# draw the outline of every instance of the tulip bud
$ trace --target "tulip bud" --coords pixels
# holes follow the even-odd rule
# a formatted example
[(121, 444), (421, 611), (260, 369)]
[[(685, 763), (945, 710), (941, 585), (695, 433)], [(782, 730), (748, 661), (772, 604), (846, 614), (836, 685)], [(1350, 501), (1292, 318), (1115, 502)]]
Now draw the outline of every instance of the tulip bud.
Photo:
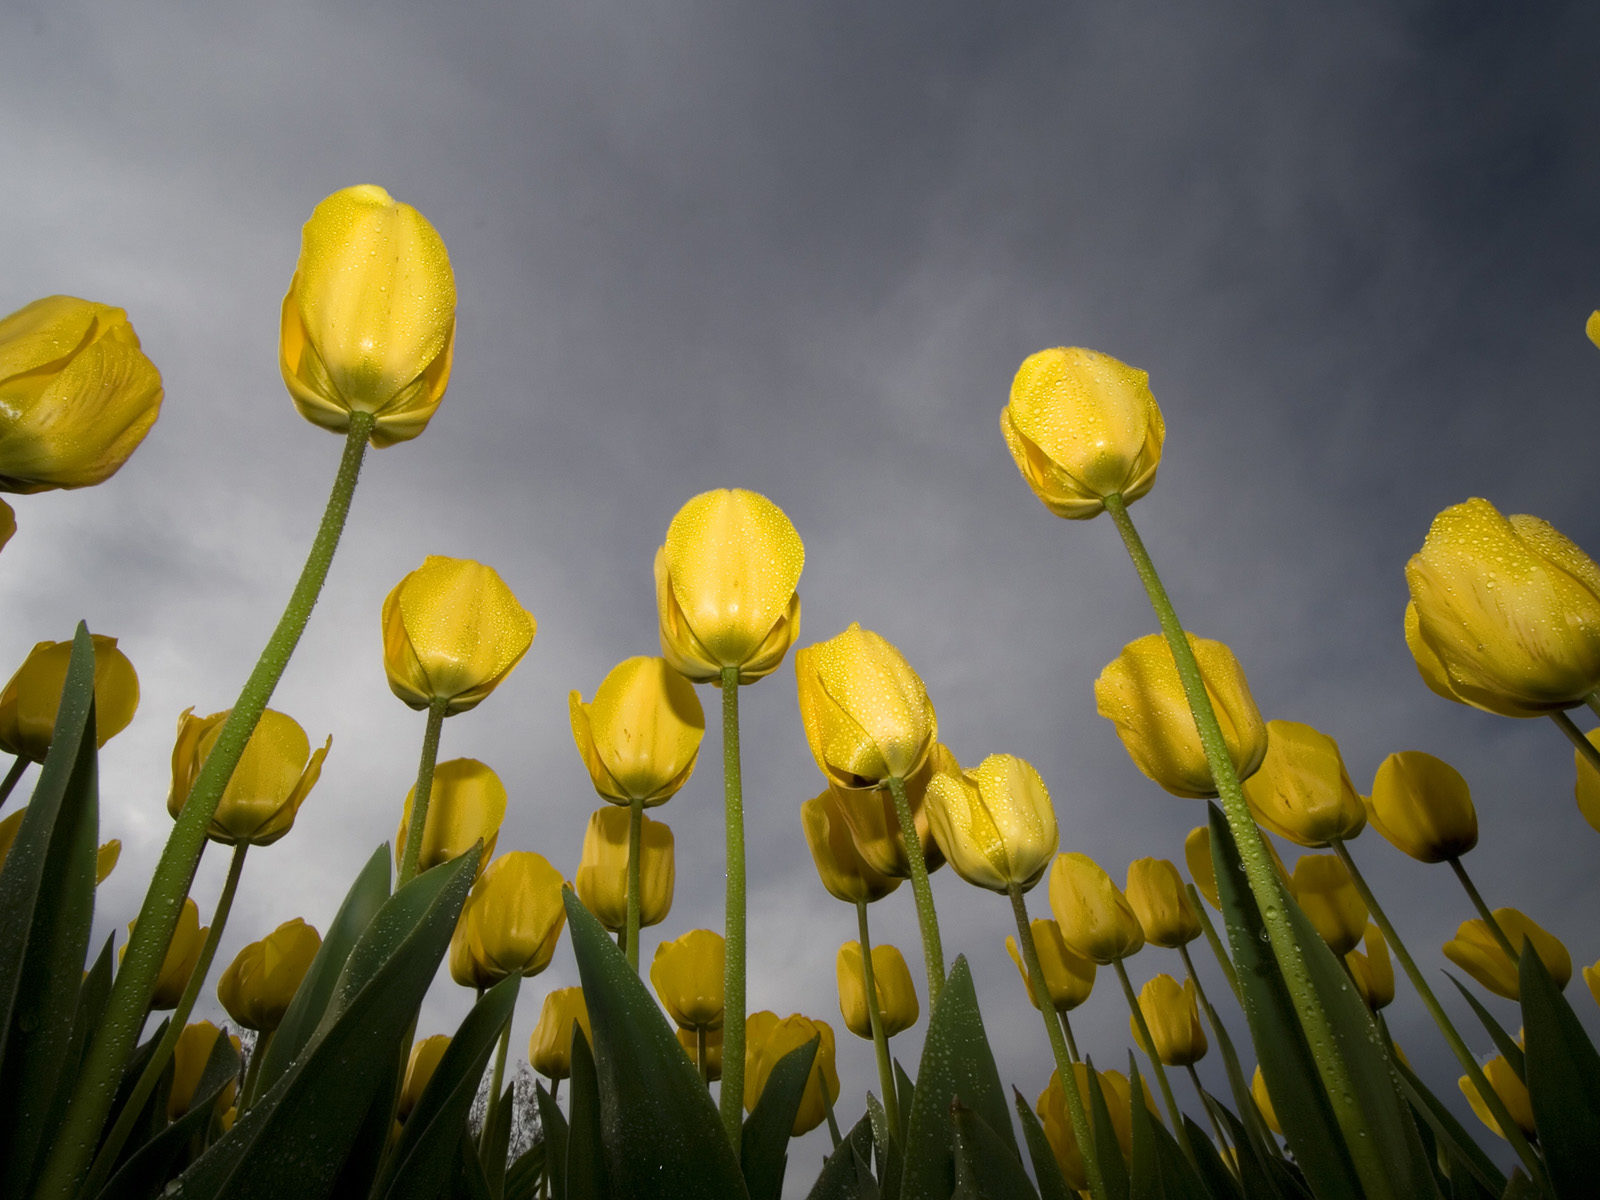
[[(1030, 927), (1051, 1005), (1057, 1012), (1065, 1013), (1081, 1005), (1090, 996), (1097, 970), (1095, 962), (1077, 953), (1067, 945), (1057, 920), (1040, 918), (1031, 920)], [(1006, 948), (1021, 974), (1030, 1002), (1037, 1009), (1040, 1005), (1029, 978), (1026, 963), (1014, 937), (1006, 936)]]
[[(1489, 1084), (1503, 1104), (1508, 1114), (1527, 1138), (1538, 1137), (1528, 1088), (1504, 1056), (1497, 1055), (1482, 1067)], [(1477, 1088), (1469, 1076), (1461, 1076), (1458, 1081), (1459, 1087), (1468, 1100), (1474, 1112), (1487, 1128), (1503, 1139), (1506, 1135)]]
[[(1580, 812), (1592, 828), (1600, 832), (1600, 771), (1593, 766), (1582, 751), (1574, 751), (1576, 777), (1575, 796)], [(1600, 728), (1585, 735), (1592, 746), (1600, 747)]]
[[(581, 901), (606, 928), (616, 933), (626, 926), (630, 810), (605, 805), (590, 815), (574, 886)], [(674, 838), (670, 826), (643, 816), (640, 849), (640, 928), (661, 923), (671, 908), (675, 882)]]
[(1144, 945), (1144, 937), (1140, 923), (1125, 897), (1102, 868), (1086, 855), (1078, 852), (1058, 855), (1051, 870), (1049, 885), (1050, 905), (1067, 946), (1078, 954), (1100, 964), (1107, 964), (1132, 955)]
[(568, 1078), (571, 1073), (571, 1058), (574, 1026), (581, 1028), (584, 1038), (592, 1047), (593, 1035), (582, 987), (574, 986), (551, 991), (545, 996), (537, 1023), (529, 1041), (529, 1060), (535, 1071), (553, 1081)]
[(805, 836), (821, 881), (830, 894), (848, 903), (873, 902), (894, 891), (902, 883), (902, 878), (882, 874), (869, 865), (856, 846), (845, 818), (841, 799), (831, 789), (802, 804), (801, 813)]
[[(1154, 1044), (1154, 1055), (1166, 1066), (1189, 1066), (1204, 1057), (1209, 1046), (1199, 1017), (1196, 990), (1192, 979), (1180, 983), (1170, 975), (1162, 973), (1155, 976), (1144, 985), (1139, 995), (1139, 1005)], [(1137, 1021), (1130, 1013), (1130, 1024), (1135, 1042), (1142, 1044)]]
[(937, 739), (937, 718), (922, 681), (896, 648), (876, 633), (854, 624), (836, 637), (797, 651), (795, 662), (799, 707), (809, 746), (818, 765), (831, 784), (845, 789), (880, 785), (892, 777), (905, 780), (920, 769)]
[(1273, 1132), (1282, 1137), (1283, 1132), (1267, 1089), (1262, 1071), (1259, 1064), (1255, 1069), (1252, 1079), (1251, 1088), (1252, 1097), (1265, 1122)]
[[(910, 868), (891, 788), (887, 785), (859, 788), (842, 788), (834, 785), (830, 788), (856, 849), (864, 861), (873, 871), (898, 879), (910, 878)], [(917, 772), (904, 781), (904, 788), (926, 868), (930, 874), (944, 865), (944, 855), (933, 835), (925, 794), (937, 764), (947, 761), (945, 748), (935, 742), (934, 749)]]
[(1349, 777), (1336, 742), (1309, 725), (1276, 719), (1267, 723), (1267, 751), (1257, 772), (1241, 786), (1245, 798), (1258, 824), (1304, 847), (1319, 847), (1356, 837), (1366, 824), (1366, 810)]
[(532, 977), (548, 966), (566, 919), (562, 895), (564, 880), (542, 855), (512, 850), (493, 861), (475, 883), (460, 916), (449, 950), (451, 976), (460, 984), (483, 990), (514, 974)]
[[(1035, 1106), (1049, 1143), (1068, 1185), (1076, 1191), (1087, 1191), (1088, 1183), (1082, 1156), (1076, 1140), (1059, 1072), (1053, 1070), (1049, 1083)], [(1094, 1112), (1089, 1080), (1092, 1074), (1098, 1085), (1109, 1115), (1114, 1136), (1125, 1160), (1132, 1156), (1132, 1087), (1127, 1077), (1117, 1070), (1096, 1071), (1080, 1061), (1072, 1065), (1076, 1086), (1086, 1113)], [(1156, 1122), (1161, 1121), (1147, 1084), (1141, 1088), (1147, 1108)]]
[[(49, 751), (72, 648), (72, 641), (37, 643), (0, 694), (0, 750), (40, 763)], [(100, 747), (131, 722), (139, 702), (139, 683), (132, 664), (118, 648), (116, 638), (92, 634), (94, 654), (95, 739)]]
[(828, 1109), (839, 1095), (840, 1085), (835, 1063), (835, 1040), (833, 1030), (827, 1022), (809, 1018), (797, 1013), (781, 1019), (768, 1010), (749, 1015), (746, 1022), (746, 1057), (744, 1087), (744, 1104), (747, 1112), (753, 1112), (773, 1069), (785, 1055), (816, 1038), (820, 1039), (791, 1131), (791, 1136), (800, 1136), (821, 1124)]
[(456, 321), (456, 288), (446, 249), (436, 230), (414, 207), (394, 201), (382, 187), (366, 185), (341, 189), (319, 203), (303, 228), (300, 257), (282, 306), (279, 367), (296, 407), (306, 419), (329, 430), (347, 431), (352, 411), (375, 414), (371, 443), (378, 448), (415, 437), (425, 428), (443, 396), (451, 368)]
[[(919, 1004), (909, 969), (901, 952), (890, 943), (872, 947), (873, 981), (885, 1037), (892, 1037), (915, 1024), (920, 1014)], [(842, 944), (836, 958), (836, 972), (840, 1009), (847, 1029), (858, 1036), (870, 1040), (872, 1036), (860, 942), (851, 941)]]
[(1334, 854), (1302, 855), (1297, 862), (1290, 880), (1290, 892), (1319, 934), (1337, 957), (1343, 957), (1361, 942), (1368, 920), (1368, 909), (1356, 888), (1343, 862)]
[[(173, 1046), (173, 1070), (167, 1104), (167, 1118), (171, 1122), (188, 1112), (193, 1102), (195, 1093), (217, 1040), (224, 1032), (207, 1020), (184, 1026)], [(232, 1105), (237, 1086), (231, 1079), (216, 1099), (216, 1111), (221, 1112)], [(227, 1037), (237, 1057), (242, 1048), (237, 1036), (228, 1033)]]
[(217, 983), (217, 997), (232, 1019), (243, 1027), (259, 1031), (271, 1031), (277, 1029), (321, 946), (320, 933), (299, 917), (282, 924), (266, 938), (246, 945), (236, 956)]
[(109, 479), (137, 448), (157, 418), (163, 396), (160, 374), (141, 350), (139, 340), (123, 309), (59, 295), (37, 300), (0, 321), (0, 492), (34, 493), (50, 489), (91, 486)]
[[(1455, 938), (1444, 944), (1443, 951), (1447, 957), (1491, 992), (1511, 1000), (1520, 1000), (1519, 964), (1508, 956), (1483, 920), (1473, 919), (1460, 924)], [(1494, 919), (1519, 957), (1525, 942), (1529, 941), (1558, 989), (1564, 989), (1573, 974), (1570, 954), (1560, 941), (1518, 910), (1508, 907), (1493, 910)]]
[[(150, 1005), (152, 1010), (170, 1010), (175, 1008), (197, 965), (209, 928), (199, 925), (197, 905), (191, 897), (185, 897), (171, 941), (164, 956)], [(127, 949), (126, 944), (118, 949), (119, 965)], [(138, 922), (134, 921), (128, 924), (130, 939)]]
[(1167, 948), (1175, 948), (1184, 945), (1198, 937), (1202, 931), (1198, 917), (1190, 906), (1183, 882), (1175, 865), (1168, 860), (1146, 857), (1134, 861), (1129, 867), (1125, 895), (1140, 924), (1147, 942)]
[(964, 772), (952, 759), (931, 778), (924, 798), (934, 836), (954, 870), (967, 882), (1005, 894), (1013, 887), (1029, 891), (1043, 875), (1059, 845), (1057, 825), (1049, 794), (1038, 772), (1025, 761), (1009, 754), (990, 755), (974, 771)]
[(1406, 617), (1406, 639), (1424, 679), (1435, 693), (1507, 717), (1537, 716), (1578, 705), (1600, 685), (1600, 565), (1546, 522), (1527, 515), (1502, 516), (1489, 501), (1475, 498), (1442, 511), (1433, 521), (1422, 548), (1405, 566), (1411, 600)]
[(450, 1036), (440, 1034), (417, 1040), (414, 1044), (410, 1054), (398, 1103), (397, 1116), (400, 1121), (405, 1121), (416, 1106), (437, 1068), (451, 1041)]
[(702, 1031), (679, 1027), (676, 1032), (679, 1042), (698, 1071), (701, 1067), (698, 1060), (701, 1053), (701, 1038), (705, 1042), (703, 1046), (705, 1079), (708, 1083), (720, 1080), (722, 1071), (722, 1055), (723, 1033), (721, 1029)]
[[(477, 760), (462, 758), (436, 764), (417, 869), (421, 872), (460, 856), (480, 840), (484, 843), (478, 872), (482, 873), (493, 853), (508, 801), (505, 788), (492, 770)], [(402, 862), (409, 833), (415, 786), (407, 794), (394, 848), (396, 863)]]
[[(1170, 794), (1189, 798), (1216, 797), (1217, 791), (1170, 649), (1162, 635), (1154, 633), (1131, 643), (1101, 673), (1095, 684), (1097, 712), (1114, 722), (1120, 741), (1140, 770)], [(1255, 772), (1266, 754), (1268, 734), (1236, 658), (1225, 644), (1187, 634), (1232, 761), (1241, 781)]]
[(1041, 501), (1056, 515), (1072, 519), (1090, 519), (1103, 510), (1103, 497), (1116, 493), (1129, 503), (1149, 492), (1161, 459), (1165, 422), (1148, 385), (1148, 374), (1101, 353), (1080, 348), (1056, 348), (1032, 354), (1020, 366), (1012, 385), (1009, 403), (1001, 413), (1001, 429), (1007, 445), (1024, 478)]
[(1452, 766), (1440, 759), (1419, 751), (1405, 751), (1389, 755), (1378, 768), (1366, 806), (1371, 824), (1386, 839), (1403, 852), (1421, 862), (1434, 863), (1457, 858), (1477, 845), (1478, 833), (1477, 818), (1466, 781)]
[[(313, 753), (303, 727), (286, 715), (267, 708), (251, 734), (207, 828), (207, 837), (222, 844), (269, 845), (283, 837), (292, 827), (299, 809), (318, 779), (332, 739)], [(168, 801), (169, 813), (177, 819), (232, 710), (225, 710), (203, 718), (194, 717), (192, 707), (181, 714), (172, 756), (172, 783)]]
[(464, 712), (476, 706), (505, 679), (529, 648), (536, 632), (536, 621), (492, 568), (464, 559), (428, 555), (421, 566), (404, 577), (387, 595), (381, 613), (385, 668), (391, 690), (412, 709), (428, 709), (435, 700), (444, 701), (446, 715)]
[(1365, 953), (1353, 950), (1344, 956), (1351, 976), (1369, 1009), (1375, 1012), (1391, 1003), (1395, 996), (1395, 979), (1392, 962), (1386, 940), (1377, 925), (1369, 922), (1364, 934)]
[(651, 982), (668, 1014), (680, 1028), (703, 1031), (720, 1030), (724, 1022), (725, 944), (723, 936), (707, 929), (697, 929), (657, 946), (649, 973)]
[(622, 806), (639, 799), (646, 808), (662, 804), (683, 787), (693, 771), (705, 726), (704, 712), (692, 685), (661, 658), (633, 657), (613, 668), (599, 685), (593, 703), (585, 704), (576, 690), (569, 694), (569, 710), (574, 739), (598, 794)]
[(719, 682), (724, 667), (739, 667), (739, 683), (749, 683), (774, 671), (799, 632), (800, 602), (795, 590), (804, 562), (804, 546), (788, 517), (767, 497), (740, 489), (705, 492), (691, 499), (674, 517), (654, 560), (660, 639), (666, 661), (692, 681)]

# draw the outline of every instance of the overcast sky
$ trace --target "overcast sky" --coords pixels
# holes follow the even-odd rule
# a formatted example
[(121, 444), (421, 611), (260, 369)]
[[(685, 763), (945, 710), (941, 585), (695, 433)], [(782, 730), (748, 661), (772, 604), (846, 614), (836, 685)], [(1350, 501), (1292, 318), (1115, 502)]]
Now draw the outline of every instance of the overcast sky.
[[(440, 754), (489, 762), (512, 796), (499, 848), (537, 850), (571, 877), (594, 796), (571, 740), (566, 703), (625, 656), (658, 652), (651, 560), (677, 507), (712, 486), (760, 490), (787, 511), (807, 545), (801, 645), (860, 622), (896, 643), (929, 685), (945, 742), (966, 763), (1003, 750), (1033, 761), (1054, 794), (1064, 849), (1091, 853), (1120, 880), (1133, 857), (1174, 857), (1205, 811), (1146, 782), (1093, 706), (1093, 677), (1154, 620), (1110, 522), (1060, 522), (1028, 492), (1003, 446), (997, 419), (1019, 361), (1047, 345), (1088, 345), (1148, 370), (1169, 430), (1158, 484), (1132, 510), (1188, 627), (1234, 647), (1265, 715), (1308, 722), (1337, 738), (1360, 789), (1390, 751), (1422, 748), (1452, 761), (1474, 786), (1484, 840), (1467, 864), (1491, 903), (1516, 905), (1564, 939), (1580, 966), (1597, 958), (1596, 835), (1574, 808), (1571, 751), (1550, 722), (1500, 719), (1440, 700), (1422, 686), (1402, 640), (1403, 568), (1439, 509), (1472, 496), (1546, 518), (1592, 553), (1600, 550), (1594, 411), (1600, 356), (1582, 327), (1600, 301), (1599, 10), (1574, 5), (1373, 4), (547, 4), (543, 5), (14, 3), (0, 19), (1, 313), (58, 291), (124, 306), (167, 385), (162, 417), (126, 468), (101, 488), (14, 498), (19, 530), (0, 563), (0, 673), (81, 618), (122, 642), (143, 682), (139, 716), (103, 753), (102, 834), (124, 840), (123, 862), (99, 894), (99, 937), (132, 917), (170, 824), (164, 804), (177, 714), (227, 708), (277, 618), (320, 515), (342, 443), (296, 416), (275, 366), (278, 312), (311, 207), (340, 186), (377, 182), (427, 215), (448, 244), (460, 294), (454, 377), (423, 437), (370, 455), (322, 601), (273, 702), (334, 748), (292, 835), (252, 856), (217, 963), (294, 915), (324, 928), (360, 863), (395, 831), (424, 724), (388, 692), (377, 619), (384, 594), (429, 553), (492, 564), (540, 622), (533, 650), (488, 702), (446, 724)], [(877, 1085), (870, 1052), (838, 1020), (833, 961), (855, 915), (822, 891), (805, 849), (797, 806), (818, 791), (788, 663), (741, 694), (752, 899), (750, 1006), (828, 1018), (839, 1032), (845, 1124)], [(1008, 905), (945, 872), (933, 879), (948, 954), (968, 954), (1004, 1077), (1034, 1099), (1049, 1077), (1042, 1032), (1003, 949)], [(678, 834), (678, 903), (642, 946), (721, 920), (721, 777), (714, 729), (695, 778), (658, 815)], [(1442, 983), (1439, 946), (1472, 911), (1445, 869), (1415, 865), (1369, 831), (1352, 849), (1427, 969)], [(1456, 1104), (1455, 1065), (1403, 982), (1390, 1024), (1440, 1096)], [(1080, 1045), (1106, 1065), (1126, 1064), (1127, 1012), (1109, 977), (1073, 1019)], [(545, 989), (577, 982), (566, 945), (520, 1000), (512, 1053), (522, 1056)], [(921, 969), (909, 888), (874, 907), (875, 928)], [(453, 1030), (470, 998), (441, 974), (418, 1032)], [(204, 915), (214, 905), (227, 855), (212, 847), (193, 889)], [(813, 1179), (826, 1141), (815, 1134), (791, 1155), (791, 1192)], [(1180, 964), (1152, 948), (1129, 963), (1136, 981)], [(926, 1017), (896, 1049), (913, 1064)], [(1570, 993), (1592, 1029), (1599, 1024), (1579, 981)], [(222, 1013), (208, 984), (197, 1013)]]

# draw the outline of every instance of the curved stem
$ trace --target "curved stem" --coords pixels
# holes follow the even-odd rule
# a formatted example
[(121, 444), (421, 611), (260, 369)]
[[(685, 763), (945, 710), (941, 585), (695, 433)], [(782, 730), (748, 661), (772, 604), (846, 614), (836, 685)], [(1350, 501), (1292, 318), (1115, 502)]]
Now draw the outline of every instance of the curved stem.
[(3, 806), (29, 764), (30, 760), (24, 756), (18, 755), (2, 781), (0, 781), (0, 806)]
[(900, 1136), (900, 1123), (898, 1099), (881, 1009), (878, 1001), (866, 902), (858, 899), (855, 905), (857, 911), (859, 945), (862, 957), (864, 989), (884, 1108), (888, 1119), (891, 1137), (898, 1143)]
[(722, 680), (726, 874), (725, 903), (724, 1025), (722, 1078), (719, 1101), (724, 1130), (736, 1155), (742, 1144), (745, 1037), (746, 882), (739, 733), (738, 667), (723, 667)]
[(1520, 953), (1512, 944), (1499, 923), (1485, 902), (1460, 861), (1459, 857), (1453, 857), (1448, 861), (1462, 886), (1491, 934), (1514, 965), (1520, 959)]
[(641, 902), (640, 889), (643, 800), (635, 797), (630, 804), (629, 837), (626, 884), (625, 955), (629, 964), (637, 974), (639, 967), (639, 939)]
[(447, 700), (436, 697), (430, 704), (420, 756), (416, 782), (413, 789), (411, 811), (407, 825), (407, 835), (396, 883), (396, 892), (417, 875), (422, 844), (425, 839), (427, 814), (429, 810), (438, 749)]
[(1594, 769), (1600, 770), (1600, 749), (1590, 742), (1565, 711), (1557, 711), (1549, 714), (1551, 719), (1569, 740), (1579, 754), (1583, 756)]
[(1229, 1145), (1210, 1105), (1205, 1090), (1194, 1066), (1191, 1062), (1185, 1065), (1193, 1086), (1205, 1111), (1219, 1150), (1227, 1152)]
[(1153, 1069), (1173, 1126), (1174, 1135), (1192, 1163), (1195, 1159), (1181, 1111), (1176, 1102), (1138, 997), (1134, 990), (1122, 960), (1117, 959), (1112, 962), (1139, 1033), (1141, 1045)]
[(946, 976), (940, 932), (931, 892), (926, 864), (904, 782), (897, 777), (891, 776), (888, 781), (907, 858), (920, 929), (929, 994), (930, 1011), (937, 1002)]
[[(1185, 885), (1191, 906), (1198, 916), (1203, 932), (1238, 1003), (1243, 1007), (1243, 997), (1236, 970), (1193, 883)], [(1185, 963), (1189, 962), (1186, 947), (1180, 947)], [(1189, 970), (1193, 978), (1194, 972), (1191, 964)]]

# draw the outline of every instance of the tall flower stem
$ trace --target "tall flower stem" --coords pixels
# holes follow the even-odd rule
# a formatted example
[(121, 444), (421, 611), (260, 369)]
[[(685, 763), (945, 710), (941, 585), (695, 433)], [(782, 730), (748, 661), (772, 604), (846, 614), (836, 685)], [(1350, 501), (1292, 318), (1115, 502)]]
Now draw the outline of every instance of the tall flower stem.
[[(1590, 742), (1568, 715), (1563, 710), (1548, 714), (1580, 754), (1585, 757), (1591, 766), (1600, 771), (1600, 749)], [(1593, 708), (1595, 701), (1592, 695), (1589, 700)]]
[(241, 1115), (254, 1103), (259, 1087), (261, 1066), (276, 1032), (275, 1028), (259, 1032), (251, 1052), (251, 1056), (239, 1094), (238, 1110)]
[(374, 419), (371, 413), (352, 413), (344, 452), (319, 529), (286, 609), (224, 724), (177, 819), (154, 872), (130, 941), (76, 1080), (71, 1101), (40, 1176), (36, 1200), (68, 1200), (88, 1167), (115, 1094), (117, 1080), (136, 1040), (205, 841), (206, 829), (221, 800), (223, 791), (300, 638), (324, 582), (346, 520)]
[(1458, 880), (1490, 932), (1510, 960), (1514, 963), (1520, 958), (1520, 953), (1512, 944), (1499, 923), (1483, 899), (1458, 857), (1453, 857), (1448, 860)]
[[(1224, 1063), (1230, 1082), (1243, 1080), (1236, 1051), (1227, 1030), (1210, 1001), (1186, 945), (1180, 945), (1178, 949), (1189, 979), (1193, 982), (1199, 1004), (1211, 1029)], [(1270, 1144), (1271, 1137), (1253, 1104), (1242, 1107), (1238, 1115), (1252, 1139), (1262, 1144)], [(1191, 902), (1206, 928), (1210, 929), (1209, 920), (1201, 907), (1197, 896), (1191, 895)], [(1190, 884), (1189, 892), (1195, 891)]]
[(1197, 1095), (1206, 1114), (1219, 1150), (1226, 1152), (1229, 1145), (1210, 1105), (1207, 1101), (1207, 1095), (1194, 1065), (1190, 1063), (1186, 1068)]
[(866, 902), (858, 899), (855, 906), (858, 918), (858, 935), (863, 967), (863, 982), (884, 1107), (888, 1120), (891, 1138), (898, 1143), (900, 1136), (900, 1121), (898, 1099), (881, 1009), (878, 1001)]
[(501, 1092), (513, 1018), (508, 1017), (500, 1035), (487, 1101), (483, 1126), (480, 1132), (478, 1147), (480, 1159), (486, 1154), (490, 1143), (491, 1134), (500, 1105)]
[(1032, 993), (1043, 1018), (1074, 1135), (1083, 1160), (1090, 1193), (1096, 1200), (1101, 1200), (1108, 1195), (1101, 1172), (1087, 1111), (1077, 1085), (1077, 1076), (1073, 1064), (1077, 1058), (1075, 1049), (1069, 1059), (1067, 1044), (1062, 1034), (1067, 1020), (1063, 1014), (1058, 1024), (1053, 1015), (1048, 988), (1033, 936), (1022, 891), (1014, 884), (1007, 888), (1018, 933), (1018, 940)]
[(927, 868), (910, 803), (903, 780), (892, 775), (888, 780), (910, 872), (913, 893), (919, 922), (931, 1009), (936, 1004), (945, 979), (945, 966), (939, 927), (933, 901)]
[(426, 820), (430, 804), (439, 743), (448, 700), (436, 697), (430, 704), (414, 790), (405, 846), (396, 883), (396, 891), (412, 880), (417, 873), (422, 844), (425, 838)]
[(744, 1082), (746, 980), (746, 884), (738, 703), (739, 669), (735, 666), (724, 666), (720, 685), (722, 691), (726, 861), (723, 1067), (720, 1094), (720, 1111), (728, 1141), (737, 1155), (741, 1147)]
[[(1196, 913), (1207, 941), (1238, 1003), (1242, 1006), (1243, 998), (1236, 970), (1193, 884), (1188, 884), (1187, 891), (1192, 909)], [(1187, 965), (1189, 960), (1186, 948), (1180, 948)], [(1190, 976), (1195, 976), (1192, 964), (1189, 964)]]
[(642, 825), (643, 821), (643, 799), (635, 798), (630, 801), (630, 808), (625, 931), (625, 955), (630, 966), (637, 974), (639, 966), (639, 941), (641, 901), (640, 890)]
[(1066, 1047), (1069, 1060), (1074, 1063), (1081, 1061), (1081, 1056), (1078, 1051), (1066, 1011), (1057, 1010), (1055, 1015), (1059, 1023)]
[(1152, 1067), (1173, 1127), (1173, 1132), (1191, 1163), (1196, 1162), (1193, 1148), (1190, 1144), (1182, 1113), (1178, 1106), (1139, 1000), (1121, 959), (1112, 961), (1140, 1037), (1141, 1044)]
[(29, 764), (29, 759), (19, 755), (14, 761), (4, 778), (0, 783), (0, 806), (3, 806)]

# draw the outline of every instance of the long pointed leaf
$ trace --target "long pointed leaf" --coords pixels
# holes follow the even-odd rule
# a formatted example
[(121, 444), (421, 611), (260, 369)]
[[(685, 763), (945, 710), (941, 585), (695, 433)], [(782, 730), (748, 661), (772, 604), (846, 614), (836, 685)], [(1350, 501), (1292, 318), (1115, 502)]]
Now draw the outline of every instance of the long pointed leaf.
[(1519, 1079), (1525, 1080), (1524, 1050), (1473, 994), (1452, 973), (1445, 973), (1473, 1010), (1478, 1019), (1490, 1036), (1498, 1051), (1507, 1061)]
[(1039, 1194), (1029, 1179), (1017, 1154), (1014, 1140), (1001, 1137), (975, 1111), (960, 1103), (953, 1103), (951, 1110), (952, 1133), (957, 1196), (967, 1195), (976, 1200), (1039, 1200)]
[(805, 1044), (790, 1051), (774, 1066), (754, 1109), (745, 1123), (741, 1140), (741, 1166), (750, 1200), (780, 1200), (787, 1159), (787, 1149), (794, 1123), (820, 1042), (819, 1035)]
[(1122, 1148), (1116, 1135), (1105, 1094), (1091, 1060), (1086, 1058), (1085, 1063), (1089, 1071), (1089, 1115), (1100, 1171), (1108, 1200), (1130, 1200), (1130, 1179)]
[(1600, 1057), (1573, 1011), (1554, 984), (1530, 942), (1525, 941), (1519, 966), (1519, 983), (1525, 1035), (1527, 1082), (1535, 1121), (1552, 1185), (1563, 1200), (1593, 1195), (1597, 1177), (1596, 1141), (1600, 1125)]
[(1013, 1087), (1014, 1105), (1022, 1126), (1041, 1200), (1072, 1200), (1072, 1194), (1065, 1180), (1040, 1121), (1021, 1093)]
[(574, 1023), (571, 1050), (571, 1074), (570, 1119), (565, 1170), (566, 1200), (605, 1200), (610, 1195), (603, 1133), (601, 1129), (600, 1100), (595, 1062), (582, 1029)]
[(867, 1166), (872, 1157), (872, 1134), (869, 1119), (864, 1115), (851, 1130), (828, 1158), (807, 1196), (807, 1200), (879, 1200), (879, 1189)]
[[(541, 1119), (544, 1170), (549, 1173), (551, 1186), (550, 1191), (555, 1200), (566, 1200), (566, 1165), (569, 1125), (554, 1095), (536, 1083), (536, 1099)], [(518, 1176), (524, 1160), (520, 1160), (511, 1174)]]
[(1504, 1175), (1454, 1116), (1405, 1064), (1397, 1060), (1395, 1066), (1408, 1099), (1423, 1122), (1431, 1129), (1436, 1140), (1445, 1146), (1448, 1152), (1474, 1175), (1483, 1188), (1496, 1197), (1504, 1192), (1507, 1182)]

